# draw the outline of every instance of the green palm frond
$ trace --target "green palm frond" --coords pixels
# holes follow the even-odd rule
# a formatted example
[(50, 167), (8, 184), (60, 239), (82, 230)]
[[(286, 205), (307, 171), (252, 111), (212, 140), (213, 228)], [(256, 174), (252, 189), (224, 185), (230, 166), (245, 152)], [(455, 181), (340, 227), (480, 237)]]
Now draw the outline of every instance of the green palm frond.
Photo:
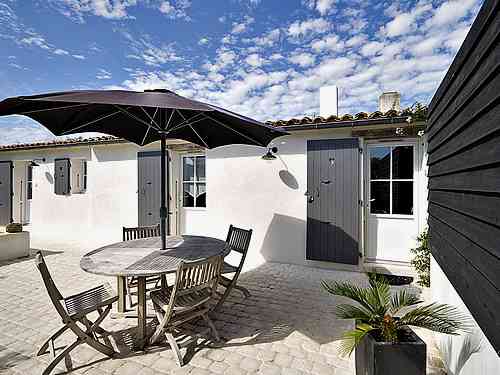
[(368, 311), (362, 307), (355, 306), (347, 304), (341, 304), (336, 307), (336, 314), (338, 318), (343, 319), (352, 319), (364, 321), (370, 321), (373, 319), (373, 315)]
[(390, 305), (391, 296), (390, 287), (385, 281), (381, 280), (372, 279), (370, 282), (370, 288), (366, 289), (365, 294), (367, 302), (372, 306), (373, 311), (378, 315), (382, 317), (386, 314), (388, 309)]
[(398, 326), (406, 325), (424, 328), (437, 332), (455, 335), (461, 331), (466, 333), (470, 327), (470, 321), (464, 313), (452, 306), (435, 303), (431, 303), (431, 304), (418, 307), (402, 316), (398, 322)]
[(344, 297), (349, 298), (357, 302), (371, 313), (375, 312), (372, 305), (366, 300), (366, 289), (359, 287), (348, 282), (340, 282), (334, 281), (332, 282), (322, 281), (321, 285), (325, 290), (331, 294)]
[(393, 295), (391, 299), (390, 304), (389, 312), (392, 314), (396, 314), (403, 308), (419, 304), (423, 302), (415, 295), (408, 293), (404, 288)]
[(369, 332), (374, 330), (375, 328), (368, 324), (357, 324), (355, 329), (347, 332), (343, 335), (341, 343), (339, 347), (339, 354), (342, 356), (350, 356), (356, 347), (361, 341)]

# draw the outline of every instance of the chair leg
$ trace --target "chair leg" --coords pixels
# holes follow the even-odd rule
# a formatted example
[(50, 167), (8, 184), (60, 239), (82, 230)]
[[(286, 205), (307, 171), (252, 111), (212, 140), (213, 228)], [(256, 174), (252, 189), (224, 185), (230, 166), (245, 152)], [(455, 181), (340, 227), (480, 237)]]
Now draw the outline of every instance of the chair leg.
[(233, 284), (231, 284), (227, 287), (224, 288), (226, 288), (223, 295), (221, 297), (213, 309), (213, 311), (218, 311), (229, 295), (233, 287)]
[(175, 354), (178, 365), (181, 367), (183, 366), (183, 358), (176, 340), (175, 339), (171, 332), (165, 332), (165, 335), (168, 342)]
[(49, 346), (50, 342), (54, 340), (67, 330), (69, 327), (66, 325), (62, 327), (48, 338), (42, 345), (36, 355), (39, 356), (45, 354)]
[(159, 324), (154, 333), (150, 339), (150, 343), (151, 345), (155, 343), (158, 339), (162, 332), (164, 327), (167, 322), (167, 319), (165, 319), (165, 314), (164, 314), (162, 309), (154, 303), (153, 302), (153, 307), (154, 307), (157, 318)]
[(43, 372), (42, 375), (49, 375), (59, 362), (63, 359), (77, 346), (82, 343), (82, 341), (79, 337), (78, 339), (73, 342), (73, 343), (69, 345), (59, 354), (54, 358)]
[(249, 298), (251, 295), (249, 291), (244, 287), (237, 285), (235, 285), (234, 288), (239, 291), (243, 294), (245, 298)]
[(211, 330), (216, 342), (218, 342), (220, 341), (220, 337), (217, 331), (215, 326), (212, 321), (208, 316), (209, 315), (206, 314), (202, 315), (202, 317), (207, 324)]
[(125, 278), (125, 287), (126, 293), (129, 303), (129, 308), (133, 308), (132, 294), (130, 289), (129, 280), (128, 278)]

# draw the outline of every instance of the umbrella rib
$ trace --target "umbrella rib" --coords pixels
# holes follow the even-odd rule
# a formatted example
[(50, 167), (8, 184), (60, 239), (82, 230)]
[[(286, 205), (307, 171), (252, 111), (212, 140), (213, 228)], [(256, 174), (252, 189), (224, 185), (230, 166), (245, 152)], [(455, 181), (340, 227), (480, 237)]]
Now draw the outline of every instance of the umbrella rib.
[(188, 125), (189, 123), (193, 124), (196, 122), (202, 121), (204, 119), (202, 118), (192, 122), (190, 121), (197, 117), (203, 115), (203, 112), (200, 112), (186, 120), (175, 126), (167, 132), (172, 132), (177, 130)]
[(256, 140), (251, 137), (244, 134), (238, 131), (218, 120), (204, 113), (204, 116), (208, 119), (215, 122), (220, 125), (249, 140), (254, 144), (256, 145), (260, 145), (263, 147), (267, 147), (261, 142)]
[[(209, 147), (205, 141), (194, 128), (191, 123), (187, 122), (189, 123), (187, 124), (195, 134), (202, 142), (205, 146), (206, 148), (210, 148)], [(182, 113), (176, 109), (175, 111), (185, 120), (187, 119), (182, 114)]]
[[(144, 143), (146, 139), (150, 129), (151, 129), (151, 126), (148, 126), (148, 127), (143, 138), (141, 145), (144, 145)], [(149, 116), (149, 114), (141, 107), (146, 114), (150, 117), (152, 122), (154, 122), (154, 118), (156, 115), (158, 111), (158, 107), (157, 106), (153, 115), (153, 117)], [(155, 123), (156, 125), (156, 122)]]
[(27, 111), (18, 113), (20, 115), (24, 115), (41, 112), (45, 112), (54, 110), (58, 110), (72, 108), (78, 107), (91, 105), (91, 103), (81, 103), (79, 104), (59, 107), (47, 108), (36, 110)]
[(154, 119), (154, 117), (155, 117), (158, 110), (158, 106), (155, 110), (153, 117), (151, 117), (147, 111), (141, 106), (142, 107), (140, 107), (143, 112), (148, 116), (151, 121), (151, 123), (154, 123), (159, 129), (159, 126)]
[(171, 114), (167, 122), (166, 127), (165, 129), (168, 130), (169, 125), (173, 116), (174, 110), (172, 110)]
[(60, 135), (64, 135), (74, 131), (82, 128), (86, 126), (91, 125), (95, 123), (113, 116), (119, 113), (120, 113), (120, 111), (116, 111), (112, 113), (110, 113), (108, 114), (93, 120), (86, 123), (80, 125), (74, 128), (65, 131)]
[(156, 127), (149, 124), (142, 119), (135, 115), (131, 113), (117, 105), (114, 105), (116, 108), (128, 116), (142, 124), (146, 126), (155, 128), (157, 131), (161, 131), (161, 129), (157, 128)]

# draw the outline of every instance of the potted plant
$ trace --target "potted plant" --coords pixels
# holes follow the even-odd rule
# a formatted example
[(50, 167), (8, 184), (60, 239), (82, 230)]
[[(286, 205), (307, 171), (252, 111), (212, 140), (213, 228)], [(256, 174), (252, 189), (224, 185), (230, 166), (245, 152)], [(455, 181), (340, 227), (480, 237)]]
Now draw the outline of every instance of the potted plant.
[(426, 375), (426, 345), (409, 327), (420, 327), (447, 334), (455, 334), (467, 330), (468, 321), (465, 315), (455, 308), (449, 305), (434, 303), (423, 305), (421, 299), (404, 289), (391, 293), (390, 286), (384, 281), (372, 279), (369, 286), (365, 288), (354, 285), (348, 282), (322, 282), (323, 288), (331, 294), (346, 297), (356, 302), (356, 304), (338, 304), (335, 314), (341, 319), (355, 319), (355, 329), (345, 333), (340, 348), (341, 354), (350, 355), (355, 348), (356, 375), (389, 375), (393, 374), (416, 375)]

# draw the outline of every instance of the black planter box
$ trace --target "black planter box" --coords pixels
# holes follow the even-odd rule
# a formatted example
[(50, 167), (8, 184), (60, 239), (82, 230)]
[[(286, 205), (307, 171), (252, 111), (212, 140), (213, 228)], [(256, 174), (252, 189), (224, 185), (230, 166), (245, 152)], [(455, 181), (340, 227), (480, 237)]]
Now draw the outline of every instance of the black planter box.
[(356, 375), (426, 375), (426, 344), (411, 330), (407, 328), (406, 335), (409, 339), (407, 342), (402, 342), (394, 343), (377, 341), (372, 334), (367, 334), (357, 347), (355, 351)]

